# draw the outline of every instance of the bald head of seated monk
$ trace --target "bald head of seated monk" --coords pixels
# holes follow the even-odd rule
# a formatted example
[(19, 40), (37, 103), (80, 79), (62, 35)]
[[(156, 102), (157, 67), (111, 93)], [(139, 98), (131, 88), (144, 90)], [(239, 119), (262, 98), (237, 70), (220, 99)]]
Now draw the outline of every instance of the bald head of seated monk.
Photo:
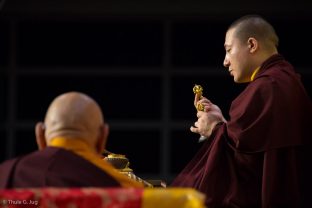
[(101, 109), (97, 102), (89, 96), (80, 92), (67, 92), (55, 98), (50, 105), (45, 116), (44, 122), (37, 122), (35, 129), (36, 139), (39, 150), (24, 156), (7, 161), (0, 165), (1, 176), (0, 177), (0, 188), (21, 187), (42, 187), (46, 186), (63, 187), (84, 187), (88, 186), (97, 187), (143, 187), (142, 184), (120, 173), (108, 163), (102, 159), (102, 153), (105, 147), (109, 131), (109, 126), (104, 121), (104, 117)]
[(98, 104), (90, 97), (82, 93), (76, 92), (69, 92), (56, 97), (50, 105), (45, 117), (44, 123), (41, 122), (37, 123), (35, 131), (37, 142), (39, 149), (42, 149), (49, 145), (54, 138), (61, 137), (72, 140), (75, 139), (81, 139), (93, 151), (99, 153), (103, 152), (107, 139), (109, 128), (107, 124), (105, 124), (102, 112)]

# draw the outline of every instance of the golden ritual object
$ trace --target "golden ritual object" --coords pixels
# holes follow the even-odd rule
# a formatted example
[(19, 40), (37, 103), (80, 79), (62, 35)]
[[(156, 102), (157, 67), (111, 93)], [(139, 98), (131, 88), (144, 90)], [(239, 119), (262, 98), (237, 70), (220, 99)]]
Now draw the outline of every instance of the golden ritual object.
[[(195, 86), (193, 88), (193, 92), (201, 97), (202, 97), (203, 91), (203, 87), (200, 85), (195, 84)], [(198, 103), (196, 107), (197, 111), (204, 111), (205, 108), (204, 108), (203, 104), (199, 103)]]
[(130, 163), (128, 159), (125, 155), (119, 154), (115, 154), (105, 150), (103, 154), (106, 155), (103, 159), (108, 162), (113, 166), (121, 173), (127, 176), (132, 179), (144, 184), (145, 187), (154, 187), (154, 185), (147, 181), (142, 179), (134, 174), (132, 169), (128, 166), (130, 166)]
[(132, 169), (129, 168), (130, 163), (128, 159), (124, 156), (126, 155), (118, 154), (116, 154), (110, 153), (103, 159), (105, 160), (111, 164), (117, 169), (122, 172), (132, 172)]
[[(194, 94), (196, 94), (200, 96), (201, 99), (202, 97), (203, 91), (203, 87), (200, 85), (195, 84), (195, 87), (194, 85), (193, 90)], [(204, 105), (200, 103), (198, 103), (196, 107), (197, 111), (204, 111), (205, 109)], [(200, 142), (202, 142), (208, 138), (204, 136), (200, 136), (199, 141)]]
[(200, 94), (198, 95), (202, 96), (203, 88), (201, 85), (194, 84), (196, 85), (193, 87), (193, 90), (194, 94)]

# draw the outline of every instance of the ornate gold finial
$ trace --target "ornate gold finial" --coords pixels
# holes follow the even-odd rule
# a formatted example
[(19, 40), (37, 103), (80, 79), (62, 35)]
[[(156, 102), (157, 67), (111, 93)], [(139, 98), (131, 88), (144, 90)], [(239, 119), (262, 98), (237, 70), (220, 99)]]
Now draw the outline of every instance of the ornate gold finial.
[(193, 90), (194, 94), (200, 94), (198, 95), (202, 96), (203, 88), (201, 85), (194, 84), (196, 85), (193, 87)]
[[(195, 86), (193, 88), (193, 92), (201, 97), (202, 97), (203, 91), (203, 87), (200, 85), (195, 84)], [(204, 106), (200, 103), (198, 103), (196, 107), (197, 111), (204, 111)]]

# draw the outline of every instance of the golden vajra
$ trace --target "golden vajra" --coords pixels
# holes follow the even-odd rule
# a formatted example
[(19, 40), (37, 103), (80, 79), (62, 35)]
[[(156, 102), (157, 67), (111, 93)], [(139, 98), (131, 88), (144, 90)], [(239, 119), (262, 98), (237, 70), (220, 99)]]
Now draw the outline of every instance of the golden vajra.
[[(194, 94), (200, 95), (199, 96), (201, 99), (202, 97), (203, 91), (203, 87), (200, 85), (195, 84), (195, 87), (194, 85), (193, 90)], [(199, 103), (198, 103), (196, 107), (197, 111), (204, 111), (204, 109), (205, 109), (203, 104)]]

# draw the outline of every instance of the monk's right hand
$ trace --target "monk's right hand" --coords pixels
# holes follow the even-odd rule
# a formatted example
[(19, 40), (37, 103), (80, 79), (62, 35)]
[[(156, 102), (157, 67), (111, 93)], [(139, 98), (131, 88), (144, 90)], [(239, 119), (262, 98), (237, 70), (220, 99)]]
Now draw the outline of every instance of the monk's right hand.
[(212, 104), (212, 102), (205, 97), (198, 95), (200, 94), (195, 94), (194, 103), (195, 108), (197, 109), (197, 107), (200, 103), (201, 104), (205, 107), (204, 110), (206, 113), (209, 110)]
[(200, 103), (205, 106), (204, 107), (204, 111), (199, 111), (197, 112), (197, 116), (198, 120), (194, 123), (194, 126), (191, 126), (190, 129), (192, 132), (200, 134), (202, 136), (208, 137), (211, 135), (212, 131), (217, 124), (221, 122), (227, 123), (221, 112), (220, 108), (212, 103), (207, 98), (203, 98), (199, 100), (198, 101), (198, 97), (195, 97), (194, 104), (198, 105), (198, 103)]

